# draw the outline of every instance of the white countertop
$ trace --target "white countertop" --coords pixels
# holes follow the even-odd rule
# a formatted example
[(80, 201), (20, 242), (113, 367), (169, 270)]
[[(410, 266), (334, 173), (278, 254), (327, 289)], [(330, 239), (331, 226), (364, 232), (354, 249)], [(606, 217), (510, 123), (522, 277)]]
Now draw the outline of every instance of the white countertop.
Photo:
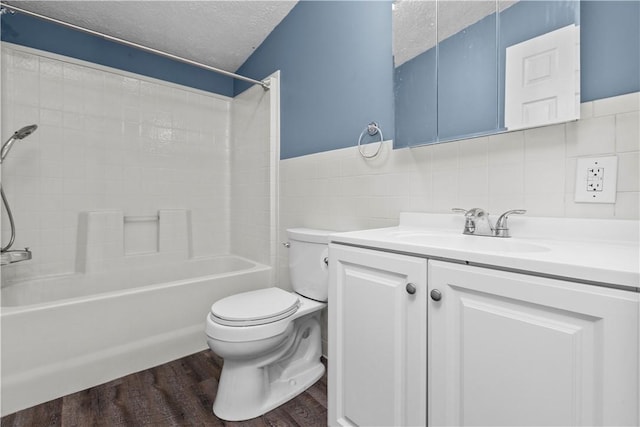
[(462, 215), (446, 214), (401, 213), (399, 226), (334, 234), (330, 236), (332, 242), (368, 247), (429, 257), (465, 261), (471, 263), (582, 281), (615, 286), (640, 292), (640, 221), (563, 218), (540, 218), (524, 216), (510, 216), (509, 222), (512, 238), (505, 238), (462, 235), (465, 219)]

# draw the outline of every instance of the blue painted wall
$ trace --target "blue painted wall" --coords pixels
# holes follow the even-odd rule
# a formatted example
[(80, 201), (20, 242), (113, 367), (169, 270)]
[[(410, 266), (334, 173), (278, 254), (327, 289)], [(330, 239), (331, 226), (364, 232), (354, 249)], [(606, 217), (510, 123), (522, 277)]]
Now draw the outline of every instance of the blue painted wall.
[[(297, 4), (238, 71), (242, 75), (261, 78), (276, 70), (281, 69), (281, 159), (357, 145), (359, 135), (369, 122), (376, 121), (382, 129), (386, 140), (394, 137), (393, 105), (393, 66), (391, 52), (391, 1), (303, 1)], [(236, 82), (236, 94), (248, 87), (241, 82)]]
[(583, 1), (581, 5), (581, 98), (584, 102), (603, 98), (635, 92), (640, 90), (640, 2), (635, 0), (625, 1)]
[(46, 21), (17, 13), (2, 15), (0, 24), (1, 32), (1, 40), (12, 43), (46, 51), (163, 80), (227, 96), (233, 96), (233, 79), (200, 68), (152, 54)]
[[(435, 58), (425, 58), (420, 67), (434, 72), (419, 78), (430, 82), (430, 87), (422, 91), (411, 90), (408, 84), (394, 90), (410, 95), (396, 105), (399, 113), (394, 120), (393, 66), (391, 56), (391, 10), (390, 1), (319, 1), (302, 0), (238, 71), (259, 80), (278, 69), (282, 70), (282, 138), (281, 157), (286, 158), (352, 146), (368, 122), (375, 119), (381, 126), (387, 139), (394, 136), (394, 125), (400, 130), (396, 135), (409, 142), (418, 140), (434, 129), (435, 116), (426, 119), (429, 109), (435, 109), (435, 71), (432, 66)], [(43, 21), (17, 14), (1, 16), (2, 40), (52, 52), (228, 96), (240, 93), (248, 85), (220, 75), (140, 51)], [(586, 1), (581, 2), (581, 22), (582, 100), (586, 101), (640, 91), (640, 1)], [(406, 73), (401, 77), (407, 83), (418, 76)], [(412, 123), (421, 125), (413, 131), (407, 125)], [(419, 109), (415, 107), (420, 99), (426, 100)]]

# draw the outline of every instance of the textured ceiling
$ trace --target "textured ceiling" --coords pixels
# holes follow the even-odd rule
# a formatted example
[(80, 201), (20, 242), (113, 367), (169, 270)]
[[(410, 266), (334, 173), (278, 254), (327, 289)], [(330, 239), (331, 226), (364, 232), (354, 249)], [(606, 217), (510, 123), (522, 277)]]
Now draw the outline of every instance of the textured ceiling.
[(495, 12), (497, 7), (502, 11), (517, 2), (517, 0), (444, 0), (395, 0), (393, 16), (393, 43), (394, 61), (396, 67), (435, 46), (437, 41), (441, 41), (459, 32), (470, 25)]
[(238, 0), (180, 1), (110, 1), (104, 0), (82, 1), (14, 1), (6, 2), (27, 10), (113, 36), (229, 71), (236, 71), (296, 4), (297, 0), (246, 1)]
[[(6, 2), (27, 10), (180, 56), (228, 71), (236, 71), (290, 11), (299, 0), (216, 0), (200, 1), (178, 0), (125, 0), (119, 1), (101, 0), (68, 1), (50, 0), (44, 1), (15, 0)], [(518, 0), (438, 0), (441, 4), (436, 8), (436, 0), (395, 0), (393, 16), (393, 49), (396, 67), (434, 46), (437, 40), (443, 40), (495, 11), (496, 2), (502, 10)]]

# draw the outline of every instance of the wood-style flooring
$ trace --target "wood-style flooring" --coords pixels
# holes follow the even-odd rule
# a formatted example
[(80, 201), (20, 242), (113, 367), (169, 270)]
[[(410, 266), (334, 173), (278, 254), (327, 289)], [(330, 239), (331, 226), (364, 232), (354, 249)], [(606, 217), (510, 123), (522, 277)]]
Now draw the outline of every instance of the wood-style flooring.
[(327, 426), (327, 400), (326, 375), (310, 388), (292, 400), (260, 417), (242, 422), (227, 422), (219, 419), (211, 412), (223, 360), (208, 350), (172, 362), (114, 380), (110, 382), (5, 416), (1, 420), (1, 427), (33, 427), (56, 426), (67, 427), (102, 426), (106, 427), (119, 426), (135, 427), (148, 426), (158, 427), (173, 426), (244, 426), (251, 427), (274, 426)]

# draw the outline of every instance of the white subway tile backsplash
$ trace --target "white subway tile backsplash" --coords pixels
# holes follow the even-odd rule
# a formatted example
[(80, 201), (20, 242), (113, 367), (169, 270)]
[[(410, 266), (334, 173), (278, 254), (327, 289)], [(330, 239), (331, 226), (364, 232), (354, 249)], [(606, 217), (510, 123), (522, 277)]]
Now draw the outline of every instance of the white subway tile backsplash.
[(616, 152), (640, 151), (640, 111), (635, 111), (633, 112), (617, 114), (616, 117)]
[(563, 194), (565, 190), (565, 181), (566, 173), (565, 169), (566, 163), (563, 157), (550, 157), (546, 160), (527, 161), (525, 164), (524, 175), (524, 193), (528, 195), (552, 194), (551, 193)]
[[(472, 195), (474, 194), (465, 195), (461, 194), (458, 199), (458, 203), (455, 207), (463, 206), (464, 207), (484, 207), (486, 210), (489, 205), (489, 199), (488, 195)], [(440, 209), (440, 212), (447, 213), (451, 213), (451, 209), (445, 206)]]
[(640, 193), (636, 192), (618, 192), (615, 207), (615, 218), (622, 219), (630, 219), (637, 220), (640, 216)]
[(520, 131), (515, 131), (489, 136), (489, 143), (488, 147), (489, 153), (489, 166), (492, 167), (497, 165), (510, 164), (521, 164), (524, 160), (524, 132)]
[(597, 117), (566, 123), (567, 138), (566, 143), (567, 156), (572, 157), (594, 155), (605, 153), (615, 153), (615, 116), (609, 116)]
[(565, 216), (568, 217), (595, 218), (614, 218), (614, 204), (604, 204), (578, 203), (574, 202), (574, 193), (569, 194), (565, 194)]
[(593, 102), (585, 102), (580, 105), (580, 119), (585, 119), (593, 117)]
[[(623, 96), (616, 107), (616, 97), (598, 105), (600, 114), (611, 113), (593, 117), (594, 102), (582, 103), (582, 117), (579, 121), (443, 144), (395, 150), (387, 143), (376, 162), (362, 161), (355, 147), (279, 161), (281, 176), (280, 219), (281, 229), (298, 226), (345, 230), (396, 225), (400, 211), (449, 212), (452, 207), (483, 207), (495, 216), (508, 209), (523, 208), (534, 216), (613, 218), (638, 219), (638, 186), (638, 109), (627, 112), (632, 106), (634, 96)], [(601, 205), (574, 203), (576, 156), (612, 154), (620, 155), (619, 184), (616, 203)], [(318, 176), (329, 177), (328, 192), (318, 195), (315, 180)], [(338, 163), (340, 174), (336, 174)]]
[(525, 196), (522, 194), (497, 194), (489, 193), (489, 200), (488, 211), (496, 215), (511, 209), (518, 209), (525, 205)]
[(551, 193), (529, 194), (525, 194), (523, 208), (527, 210), (527, 215), (533, 216), (562, 217), (564, 216), (565, 194), (561, 192), (549, 192)]
[(450, 207), (454, 207), (458, 205), (458, 201), (459, 187), (460, 185), (457, 171), (455, 168), (450, 170), (434, 170), (432, 174), (432, 195), (435, 208), (439, 211), (447, 210)]
[(617, 96), (593, 101), (594, 116), (603, 116), (629, 112), (640, 110), (640, 92), (633, 93)]
[(439, 171), (456, 170), (458, 167), (458, 149), (459, 143), (444, 143), (440, 144), (432, 145), (431, 155), (432, 163), (432, 169), (434, 172)]
[(461, 196), (474, 196), (487, 198), (489, 191), (489, 174), (486, 165), (483, 167), (470, 167), (460, 168), (458, 172), (459, 186), (459, 192)]
[(640, 152), (636, 151), (634, 152), (626, 152), (618, 154), (618, 169), (617, 192), (636, 192), (640, 191)]
[(470, 140), (464, 140), (457, 143), (459, 147), (459, 169), (474, 168), (487, 168), (489, 160), (489, 139), (487, 137)]
[(565, 129), (565, 124), (561, 125), (556, 125), (526, 130), (524, 133), (525, 143), (525, 162), (538, 161), (545, 161), (551, 159), (564, 159), (566, 155), (565, 138), (566, 140)]
[(490, 166), (489, 170), (488, 191), (490, 195), (512, 195), (523, 194), (524, 190), (524, 169), (523, 164), (507, 164), (503, 165)]

